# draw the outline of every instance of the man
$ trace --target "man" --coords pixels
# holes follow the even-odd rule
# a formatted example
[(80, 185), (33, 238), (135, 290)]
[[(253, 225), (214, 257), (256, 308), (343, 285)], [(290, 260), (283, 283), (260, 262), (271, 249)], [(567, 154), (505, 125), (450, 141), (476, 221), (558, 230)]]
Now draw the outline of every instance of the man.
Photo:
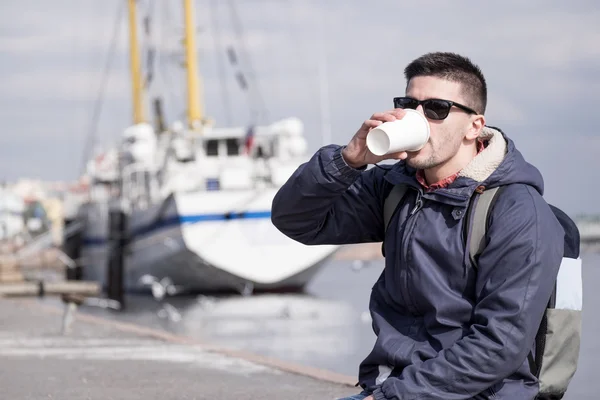
[[(384, 241), (385, 269), (371, 291), (370, 310), (377, 339), (374, 348), (359, 367), (359, 383), (364, 391), (353, 399), (496, 399), (517, 400), (534, 399), (538, 391), (538, 381), (530, 371), (528, 356), (534, 349), (534, 339), (553, 289), (563, 252), (564, 231), (543, 198), (543, 179), (538, 170), (526, 162), (513, 143), (500, 130), (486, 127), (484, 114), (486, 106), (487, 89), (483, 74), (469, 59), (453, 53), (429, 53), (411, 62), (405, 69), (407, 84), (405, 97), (395, 98), (395, 110), (375, 114), (365, 121), (346, 147), (332, 145), (321, 148), (309, 162), (300, 166), (273, 200), (272, 221), (286, 235), (305, 244), (341, 244)], [(428, 118), (431, 128), (430, 139), (421, 151), (376, 157), (365, 146), (368, 131), (384, 122), (403, 118), (404, 108), (414, 108)], [(477, 269), (471, 264), (463, 235), (466, 228), (464, 218), (473, 192), (505, 185), (490, 212), (485, 248), (479, 257)], [(409, 188), (385, 230), (383, 218), (384, 201), (394, 185), (406, 184)], [(390, 168), (365, 168), (385, 159), (400, 160)]]

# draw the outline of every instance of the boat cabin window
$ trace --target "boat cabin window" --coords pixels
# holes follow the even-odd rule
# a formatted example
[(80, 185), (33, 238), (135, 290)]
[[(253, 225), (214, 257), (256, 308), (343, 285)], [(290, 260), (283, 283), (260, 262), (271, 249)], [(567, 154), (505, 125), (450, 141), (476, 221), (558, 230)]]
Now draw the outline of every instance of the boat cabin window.
[(218, 156), (218, 140), (211, 139), (213, 140), (207, 140), (205, 143), (205, 147), (206, 155), (209, 156)]
[(220, 152), (222, 153), (226, 153), (227, 156), (234, 156), (240, 154), (240, 143), (238, 138), (229, 138), (225, 139), (210, 139), (205, 142), (205, 150), (207, 156), (218, 156)]
[(231, 156), (234, 155), (239, 155), (240, 149), (240, 147), (239, 142), (237, 138), (228, 138), (227, 140), (226, 138), (227, 155)]

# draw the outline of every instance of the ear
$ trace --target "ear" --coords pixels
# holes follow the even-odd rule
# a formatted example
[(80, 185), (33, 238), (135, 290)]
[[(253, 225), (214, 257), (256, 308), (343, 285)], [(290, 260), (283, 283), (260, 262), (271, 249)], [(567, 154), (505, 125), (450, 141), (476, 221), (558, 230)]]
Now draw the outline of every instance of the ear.
[(485, 117), (482, 115), (476, 115), (471, 117), (471, 123), (469, 128), (464, 138), (470, 140), (475, 140), (480, 134), (485, 125)]

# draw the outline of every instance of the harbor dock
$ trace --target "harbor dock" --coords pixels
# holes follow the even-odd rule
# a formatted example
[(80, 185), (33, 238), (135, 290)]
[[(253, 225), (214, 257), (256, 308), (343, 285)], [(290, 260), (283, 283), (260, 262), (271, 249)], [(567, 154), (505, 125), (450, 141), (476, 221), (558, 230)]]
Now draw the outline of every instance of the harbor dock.
[(334, 399), (350, 395), (358, 391), (353, 386), (354, 378), (318, 369), (296, 365), (238, 351), (220, 349), (188, 338), (127, 323), (117, 322), (77, 312), (69, 332), (61, 332), (62, 308), (29, 299), (0, 299), (0, 313), (3, 319), (0, 335), (0, 385), (3, 389), (3, 398), (28, 400), (51, 399), (69, 400), (92, 399), (136, 400), (171, 399), (183, 400), (224, 399), (306, 399)]

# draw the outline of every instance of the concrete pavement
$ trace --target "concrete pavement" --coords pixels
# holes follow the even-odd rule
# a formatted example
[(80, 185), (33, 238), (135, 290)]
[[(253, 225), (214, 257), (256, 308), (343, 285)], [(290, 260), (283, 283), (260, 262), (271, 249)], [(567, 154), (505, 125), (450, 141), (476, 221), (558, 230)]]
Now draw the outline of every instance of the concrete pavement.
[(0, 299), (0, 386), (3, 398), (27, 400), (52, 399), (70, 400), (91, 399), (139, 400), (264, 399), (330, 400), (356, 393), (358, 388), (352, 388), (353, 378), (321, 370), (299, 366), (241, 352), (218, 349), (187, 338), (138, 326), (77, 313), (70, 334), (61, 335), (62, 310), (31, 300), (14, 300)]

